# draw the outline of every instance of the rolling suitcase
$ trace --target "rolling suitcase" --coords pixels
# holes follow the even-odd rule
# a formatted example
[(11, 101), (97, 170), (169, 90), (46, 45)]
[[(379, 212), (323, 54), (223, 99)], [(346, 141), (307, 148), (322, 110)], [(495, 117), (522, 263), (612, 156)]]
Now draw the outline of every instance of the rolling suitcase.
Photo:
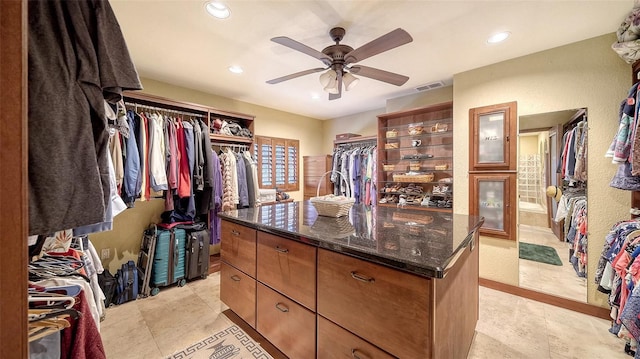
[(186, 236), (186, 231), (180, 228), (166, 229), (157, 228), (156, 237), (156, 243), (151, 274), (151, 295), (156, 295), (159, 291), (159, 287), (171, 285), (177, 282), (179, 287), (186, 285), (185, 272), (185, 258)]
[(208, 276), (209, 268), (209, 244), (210, 238), (208, 229), (200, 229), (202, 230), (188, 231), (187, 232), (186, 263), (186, 279), (191, 280), (198, 277), (205, 278)]

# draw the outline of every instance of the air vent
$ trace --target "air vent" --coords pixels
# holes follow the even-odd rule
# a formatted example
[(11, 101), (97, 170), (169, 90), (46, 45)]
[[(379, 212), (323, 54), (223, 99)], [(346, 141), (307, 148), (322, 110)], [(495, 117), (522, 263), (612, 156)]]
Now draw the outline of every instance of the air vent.
[(417, 87), (416, 90), (419, 91), (427, 91), (442, 87), (446, 86), (445, 85), (443, 81), (438, 81), (430, 83)]

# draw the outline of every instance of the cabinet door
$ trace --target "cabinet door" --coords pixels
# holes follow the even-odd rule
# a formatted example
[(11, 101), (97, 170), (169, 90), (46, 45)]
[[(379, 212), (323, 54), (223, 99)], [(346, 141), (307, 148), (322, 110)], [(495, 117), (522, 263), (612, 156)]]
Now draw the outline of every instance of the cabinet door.
[(316, 304), (316, 248), (308, 245), (263, 232), (258, 232), (258, 250), (257, 279), (262, 282), (295, 300), (315, 312)]
[(316, 315), (302, 306), (264, 285), (258, 282), (257, 287), (257, 331), (289, 358), (315, 358), (316, 344)]
[(254, 278), (256, 277), (256, 230), (254, 229), (227, 221), (222, 221), (221, 232), (221, 260), (235, 267)]
[(241, 271), (223, 262), (222, 261), (220, 271), (220, 300), (252, 327), (256, 328), (256, 280), (248, 276)]
[(384, 359), (390, 359), (394, 357), (380, 349), (328, 320), (318, 315), (317, 354), (317, 358), (328, 359), (353, 358)]
[(321, 315), (370, 343), (374, 343), (383, 350), (399, 358), (431, 358), (433, 327), (433, 279), (427, 279), (341, 254), (318, 248), (317, 312)]
[(470, 138), (471, 152), (469, 170), (516, 170), (516, 129), (517, 125), (516, 110), (516, 102), (503, 104), (471, 109), (470, 112)]
[(484, 223), (480, 230), (480, 234), (489, 236), (515, 240), (516, 216), (516, 192), (515, 188), (516, 178), (516, 173), (506, 174), (470, 174), (470, 193), (474, 196), (470, 198), (470, 214), (484, 217)]

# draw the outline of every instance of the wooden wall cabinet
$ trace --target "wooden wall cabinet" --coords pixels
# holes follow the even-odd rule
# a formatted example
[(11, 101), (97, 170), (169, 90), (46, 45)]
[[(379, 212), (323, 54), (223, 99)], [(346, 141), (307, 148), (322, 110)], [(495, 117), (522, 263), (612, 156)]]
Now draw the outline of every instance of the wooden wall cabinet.
[(406, 207), (452, 212), (454, 186), (453, 179), (453, 106), (451, 102), (441, 104), (417, 109), (386, 114), (378, 116), (378, 201), (378, 205), (389, 206), (396, 206), (404, 199)]
[(469, 193), (470, 215), (485, 216), (484, 224), (480, 229), (480, 234), (505, 239), (516, 240), (517, 192), (517, 106), (516, 102), (506, 103), (470, 109), (469, 116), (470, 137), (469, 170)]
[(470, 193), (476, 194), (470, 198), (471, 202), (471, 206), (470, 211), (476, 215), (484, 217), (484, 224), (481, 229), (483, 234), (495, 237), (508, 239), (511, 238), (515, 239), (516, 225), (515, 221), (516, 203), (517, 197), (515, 189), (516, 173), (506, 174), (495, 173), (497, 174), (470, 174)]
[(469, 168), (477, 171), (482, 170), (508, 170), (517, 169), (516, 149), (515, 144), (517, 139), (516, 136), (517, 119), (515, 111), (515, 103), (504, 104), (489, 106), (470, 110), (470, 118), (471, 124), (470, 139), (471, 151)]
[[(324, 174), (332, 169), (332, 155), (320, 155), (318, 156), (303, 156), (303, 174), (304, 188), (303, 192), (304, 200), (308, 200), (312, 197), (315, 197), (317, 192), (320, 195), (324, 195), (333, 193), (333, 185), (330, 179), (330, 175), (325, 176), (322, 178), (323, 174)], [(320, 181), (320, 187), (318, 192), (318, 184)]]

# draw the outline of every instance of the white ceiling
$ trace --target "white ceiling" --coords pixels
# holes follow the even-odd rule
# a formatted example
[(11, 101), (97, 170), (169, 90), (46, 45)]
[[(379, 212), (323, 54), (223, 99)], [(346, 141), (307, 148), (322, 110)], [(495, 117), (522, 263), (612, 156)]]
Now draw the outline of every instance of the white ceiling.
[[(218, 21), (204, 12), (205, 0), (110, 0), (122, 29), (134, 62), (141, 76), (225, 97), (320, 119), (328, 119), (385, 107), (387, 99), (417, 93), (415, 88), (427, 83), (442, 80), (451, 85), (454, 74), (509, 59), (616, 31), (633, 6), (633, 0), (584, 1), (525, 1), (521, 0), (411, 1), (386, 0), (346, 1), (221, 0), (231, 8), (231, 18)], [(333, 43), (328, 34), (330, 27), (343, 26), (347, 32), (341, 43), (356, 48), (399, 27), (407, 31), (413, 38), (413, 42), (364, 60), (360, 64), (409, 76), (409, 82), (399, 87), (364, 77), (352, 91), (343, 92), (341, 99), (330, 101), (320, 86), (317, 73), (273, 85), (264, 82), (295, 72), (323, 66), (319, 60), (270, 41), (272, 37), (287, 36), (319, 51)], [(486, 40), (493, 33), (507, 30), (513, 34), (502, 44), (487, 45)], [(241, 65), (245, 73), (238, 75), (227, 71), (230, 65)], [(312, 100), (312, 93), (320, 94), (320, 99)]]

